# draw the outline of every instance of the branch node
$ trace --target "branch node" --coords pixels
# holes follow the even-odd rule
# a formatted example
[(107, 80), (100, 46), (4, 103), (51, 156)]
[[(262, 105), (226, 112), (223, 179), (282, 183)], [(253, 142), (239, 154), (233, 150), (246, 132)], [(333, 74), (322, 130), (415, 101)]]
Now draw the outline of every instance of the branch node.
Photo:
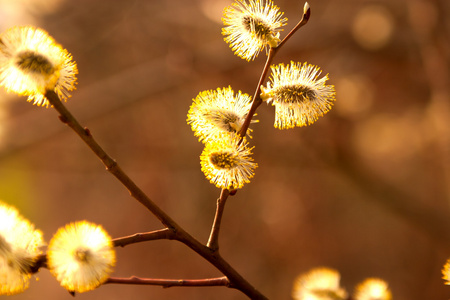
[(65, 116), (61, 115), (58, 116), (58, 117), (61, 122), (65, 124), (68, 124), (68, 120)]
[[(118, 164), (117, 164), (116, 160), (112, 159), (107, 163), (109, 164), (106, 164), (106, 170), (112, 172), (110, 171), (117, 167)], [(132, 194), (131, 192), (130, 190), (130, 194)]]

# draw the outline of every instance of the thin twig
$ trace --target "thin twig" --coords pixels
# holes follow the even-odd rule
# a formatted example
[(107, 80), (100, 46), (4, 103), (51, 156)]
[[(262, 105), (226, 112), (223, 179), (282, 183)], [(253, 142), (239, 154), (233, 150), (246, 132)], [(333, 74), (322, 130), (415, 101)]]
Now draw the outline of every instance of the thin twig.
[(311, 15), (311, 10), (309, 5), (308, 2), (305, 2), (304, 7), (302, 18), (299, 22), (285, 37), (279, 44), (277, 47), (277, 49), (281, 48), (293, 35), (297, 30), (304, 26), (308, 22)]
[(287, 41), (296, 31), (302, 27), (307, 23), (309, 19), (311, 14), (311, 10), (309, 4), (305, 2), (302, 18), (299, 22), (286, 36), (279, 44), (278, 47), (270, 48), (264, 68), (262, 72), (255, 91), (253, 98), (253, 103), (241, 128), (239, 134), (242, 139), (246, 135), (252, 119), (258, 107), (262, 104), (262, 100), (260, 96), (261, 92), (261, 86), (265, 79), (270, 68), (270, 66), (276, 54)]
[[(137, 233), (129, 236), (113, 239), (113, 243), (115, 247), (123, 247), (132, 244), (146, 241), (164, 239), (174, 239), (174, 232), (166, 228), (164, 229), (150, 232), (142, 233)], [(48, 268), (47, 263), (47, 253), (38, 256), (34, 263), (30, 268), (30, 273), (34, 274), (38, 272), (40, 268)]]
[(263, 83), (266, 77), (269, 70), (270, 65), (276, 53), (276, 48), (270, 48), (264, 68), (262, 72), (259, 80), (254, 94), (253, 99), (252, 105), (240, 130), (239, 134), (241, 138), (244, 138), (247, 133), (248, 128), (250, 125), (252, 119), (258, 107), (261, 105), (262, 101), (260, 96), (261, 90), (261, 86)]
[(118, 278), (114, 277), (108, 278), (105, 284), (120, 284), (143, 285), (154, 285), (161, 286), (165, 288), (174, 287), (194, 287), (217, 286), (224, 286), (229, 287), (230, 283), (227, 277), (210, 278), (202, 279), (190, 279), (192, 280), (184, 279), (163, 279), (141, 278), (133, 276), (128, 278)]
[(150, 232), (142, 233), (137, 233), (129, 236), (113, 239), (114, 246), (117, 247), (123, 247), (127, 245), (146, 241), (165, 239), (174, 239), (175, 235), (173, 231), (166, 228), (164, 229), (158, 230)]
[(218, 241), (222, 217), (225, 206), (226, 201), (229, 195), (229, 191), (226, 189), (222, 189), (220, 196), (217, 200), (217, 205), (216, 212), (209, 239), (207, 245), (213, 252), (218, 251), (219, 247), (219, 243)]
[[(272, 62), (276, 54), (292, 35), (299, 29), (307, 23), (309, 19), (311, 14), (311, 10), (309, 4), (305, 2), (302, 18), (299, 22), (280, 43), (277, 47), (270, 48), (263, 70), (260, 77), (253, 97), (253, 101), (249, 111), (239, 132), (239, 136), (241, 137), (241, 143), (246, 135), (252, 119), (255, 114), (258, 107), (262, 104), (262, 100), (260, 96), (261, 92), (261, 87), (269, 71)], [(214, 251), (218, 251), (218, 238), (221, 219), (223, 212), (225, 203), (221, 204), (219, 199), (217, 204), (216, 217), (219, 212), (220, 214), (218, 219), (215, 218), (213, 226), (208, 243), (207, 245)], [(214, 226), (218, 228), (216, 233)], [(222, 198), (223, 191), (222, 189), (221, 196)], [(234, 190), (231, 195), (235, 194)]]

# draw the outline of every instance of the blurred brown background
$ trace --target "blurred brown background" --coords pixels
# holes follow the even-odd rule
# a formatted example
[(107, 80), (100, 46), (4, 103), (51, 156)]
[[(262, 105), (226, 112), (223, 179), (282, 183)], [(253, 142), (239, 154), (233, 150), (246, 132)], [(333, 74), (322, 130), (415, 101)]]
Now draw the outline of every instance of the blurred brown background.
[[(396, 300), (450, 299), (450, 289), (441, 278), (441, 268), (450, 254), (450, 147), (449, 120), (450, 2), (445, 0), (326, 1), (310, 0), (312, 15), (309, 23), (294, 36), (279, 53), (275, 63), (293, 60), (318, 65), (337, 88), (336, 107), (312, 126), (281, 131), (273, 128), (274, 108), (263, 104), (257, 112), (260, 123), (253, 125), (254, 158), (259, 164), (255, 178), (227, 202), (220, 241), (222, 255), (258, 289), (271, 299), (289, 299), (294, 277), (314, 267), (327, 266), (340, 270), (343, 286), (351, 293), (355, 285), (367, 277), (380, 277), (388, 281)], [(35, 25), (45, 29), (74, 56), (79, 68), (78, 86), (67, 106), (150, 197), (199, 240), (206, 242), (220, 191), (207, 182), (200, 170), (199, 158), (202, 148), (185, 121), (190, 102), (200, 91), (228, 86), (252, 94), (265, 61), (263, 52), (255, 62), (248, 63), (233, 54), (221, 36), (221, 12), (232, 0), (101, 1), (97, 0), (0, 0), (0, 31), (15, 25)], [(102, 224), (113, 237), (160, 229), (160, 223), (129, 195), (73, 133), (59, 121), (54, 110), (34, 106), (21, 97), (2, 92), (0, 98), (0, 199), (14, 205), (43, 232), (47, 242), (59, 226), (82, 219)], [(214, 268), (181, 244), (168, 241), (154, 241), (117, 249), (118, 261), (114, 276), (136, 276), (156, 278), (198, 278), (221, 276)], [(171, 288), (107, 285), (92, 292), (77, 295), (76, 299), (247, 299), (239, 292), (225, 288)], [(10, 299), (73, 299), (44, 268), (26, 292)], [(289, 20), (282, 37), (300, 20), (304, 1), (278, 0), (277, 4)]]

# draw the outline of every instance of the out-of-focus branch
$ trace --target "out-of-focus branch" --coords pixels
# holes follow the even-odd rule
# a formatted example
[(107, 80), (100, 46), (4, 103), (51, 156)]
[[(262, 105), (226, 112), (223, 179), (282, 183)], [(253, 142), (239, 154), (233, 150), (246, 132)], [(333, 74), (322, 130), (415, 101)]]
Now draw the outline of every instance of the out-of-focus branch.
[(450, 200), (450, 90), (450, 59), (449, 55), (450, 43), (448, 37), (448, 33), (443, 28), (448, 28), (446, 11), (444, 1), (430, 1), (422, 2), (421, 1), (408, 3), (411, 12), (416, 12), (417, 15), (424, 15), (423, 18), (415, 18), (411, 16), (410, 21), (411, 28), (415, 33), (416, 41), (421, 57), (421, 66), (426, 77), (430, 95), (426, 117), (427, 122), (435, 133), (435, 145), (438, 151), (438, 157), (442, 162), (439, 166), (443, 179), (443, 184), (442, 189), (445, 194), (447, 201)]
[(450, 221), (447, 214), (432, 208), (421, 203), (420, 199), (417, 199), (411, 195), (406, 193), (397, 187), (376, 176), (369, 171), (363, 168), (360, 164), (356, 163), (354, 158), (341, 151), (335, 161), (329, 161), (342, 175), (354, 183), (367, 194), (369, 195), (368, 199), (375, 201), (383, 206), (421, 231), (427, 236), (432, 239), (446, 251), (450, 251)]

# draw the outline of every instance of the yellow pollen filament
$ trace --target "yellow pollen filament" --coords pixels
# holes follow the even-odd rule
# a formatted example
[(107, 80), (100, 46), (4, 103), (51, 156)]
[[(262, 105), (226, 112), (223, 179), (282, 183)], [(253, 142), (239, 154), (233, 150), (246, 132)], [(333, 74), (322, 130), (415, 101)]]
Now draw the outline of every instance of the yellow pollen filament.
[(32, 51), (25, 51), (18, 54), (18, 56), (16, 64), (18, 68), (24, 71), (28, 71), (32, 72), (46, 75), (50, 75), (54, 73), (54, 67), (48, 59), (41, 55)]
[(18, 266), (17, 267), (21, 273), (25, 275), (30, 273), (30, 271), (33, 265), (33, 260), (32, 260), (29, 258), (22, 258), (17, 261), (15, 266), (14, 263), (14, 261), (8, 260), (8, 264), (11, 268), (12, 267)]

